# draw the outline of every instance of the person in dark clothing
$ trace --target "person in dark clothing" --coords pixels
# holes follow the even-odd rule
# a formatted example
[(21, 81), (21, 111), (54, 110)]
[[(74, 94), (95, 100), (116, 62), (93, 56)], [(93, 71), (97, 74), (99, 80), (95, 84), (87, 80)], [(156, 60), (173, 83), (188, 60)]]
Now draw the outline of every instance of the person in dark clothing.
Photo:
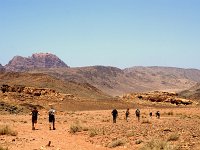
[(53, 130), (55, 130), (55, 108), (54, 110), (52, 106), (48, 113), (49, 115), (49, 128), (51, 131), (51, 124), (53, 124)]
[(159, 120), (160, 116), (160, 112), (158, 110), (156, 113), (156, 116)]
[(37, 122), (39, 112), (38, 111), (36, 107), (35, 106), (31, 113), (32, 117), (32, 130), (35, 130), (35, 125)]
[(113, 123), (116, 123), (116, 120), (118, 115), (118, 111), (115, 109), (113, 109), (112, 113), (113, 119)]
[(137, 119), (138, 117), (138, 121), (140, 121), (140, 110), (138, 109), (137, 108), (135, 112)]
[(151, 111), (149, 114), (150, 118), (152, 118), (152, 114), (153, 115)]
[(126, 120), (128, 123), (128, 118), (130, 113), (129, 110), (129, 108), (127, 108), (125, 115)]

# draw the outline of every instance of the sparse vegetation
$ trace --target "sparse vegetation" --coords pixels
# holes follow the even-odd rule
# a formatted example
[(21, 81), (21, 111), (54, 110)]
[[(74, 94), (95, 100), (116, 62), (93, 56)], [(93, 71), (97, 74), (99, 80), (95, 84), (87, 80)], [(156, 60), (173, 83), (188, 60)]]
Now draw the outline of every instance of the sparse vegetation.
[(7, 125), (3, 126), (1, 126), (0, 129), (0, 135), (6, 135), (17, 136), (18, 132), (13, 130)]
[(70, 131), (69, 132), (73, 134), (77, 133), (75, 132), (88, 131), (89, 129), (89, 128), (85, 126), (80, 124), (80, 123), (76, 121), (76, 122), (71, 125), (70, 127)]
[(110, 119), (103, 119), (102, 122), (110, 122)]
[(179, 138), (179, 134), (177, 133), (173, 133), (169, 136), (168, 141), (177, 141)]
[(148, 119), (143, 119), (142, 122), (142, 124), (151, 124), (151, 121)]
[(0, 150), (8, 150), (8, 148), (3, 148), (5, 147), (0, 146)]
[(148, 142), (139, 150), (177, 150), (177, 147), (176, 147), (172, 145), (171, 145), (165, 141), (157, 140), (152, 140)]
[(130, 131), (125, 135), (128, 137), (133, 137), (135, 134), (136, 133), (132, 130)]
[(79, 123), (75, 123), (70, 126), (70, 131), (69, 132), (73, 134), (76, 134), (74, 133), (82, 131), (82, 128)]
[(125, 145), (126, 142), (125, 139), (115, 139), (110, 143), (108, 145), (109, 148), (113, 148), (118, 146), (122, 146)]
[(89, 129), (89, 128), (85, 126), (81, 126), (82, 130), (84, 131), (88, 131)]
[(96, 129), (90, 129), (89, 131), (89, 135), (90, 137), (94, 137), (94, 136), (98, 135), (99, 131)]
[(172, 111), (171, 111), (167, 113), (167, 115), (172, 116), (174, 115)]
[(135, 144), (140, 144), (144, 141), (140, 140), (137, 140), (136, 139)]
[(180, 115), (180, 119), (190, 119), (192, 117), (190, 116), (185, 114), (181, 114), (183, 115)]

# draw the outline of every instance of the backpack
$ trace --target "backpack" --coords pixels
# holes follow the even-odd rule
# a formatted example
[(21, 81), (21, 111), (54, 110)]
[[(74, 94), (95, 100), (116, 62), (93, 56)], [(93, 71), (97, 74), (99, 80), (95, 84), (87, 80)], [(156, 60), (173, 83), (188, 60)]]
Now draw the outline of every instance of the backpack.
[(52, 116), (53, 116), (55, 111), (52, 109), (50, 110), (49, 111), (49, 115)]
[(33, 117), (37, 117), (38, 111), (34, 111), (36, 110), (32, 111), (32, 115)]
[(136, 115), (139, 116), (140, 114), (140, 110), (138, 108), (136, 111)]

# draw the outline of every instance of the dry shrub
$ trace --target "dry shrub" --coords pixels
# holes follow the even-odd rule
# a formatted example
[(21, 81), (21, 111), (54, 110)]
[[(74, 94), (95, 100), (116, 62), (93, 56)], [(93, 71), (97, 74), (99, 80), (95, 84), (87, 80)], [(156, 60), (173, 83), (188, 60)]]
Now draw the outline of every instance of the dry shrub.
[(125, 139), (116, 139), (114, 140), (110, 143), (108, 145), (109, 148), (113, 148), (118, 146), (122, 146), (125, 145), (126, 142)]
[(127, 137), (131, 137), (135, 136), (135, 132), (133, 130), (129, 131), (126, 135)]
[(144, 141), (141, 140), (137, 140), (136, 142), (135, 140), (135, 144), (140, 144)]
[(7, 125), (3, 126), (1, 126), (0, 129), (0, 135), (6, 135), (17, 136), (18, 132), (13, 130)]
[(81, 126), (82, 130), (84, 131), (88, 131), (89, 129), (89, 128), (85, 126)]
[(182, 114), (180, 117), (180, 119), (191, 119), (192, 117), (190, 115)]
[(167, 113), (167, 115), (172, 116), (174, 115), (172, 111), (171, 111)]
[(151, 124), (151, 121), (148, 119), (143, 119), (142, 122), (142, 124)]
[(73, 134), (77, 133), (75, 132), (88, 131), (89, 130), (88, 127), (85, 126), (80, 124), (79, 122), (77, 122), (73, 123), (70, 127), (70, 131), (69, 132)]
[(168, 141), (176, 141), (180, 138), (179, 137), (178, 133), (173, 133), (169, 136)]
[(173, 116), (174, 115), (173, 111), (169, 111), (171, 112), (164, 112), (163, 115)]
[(200, 119), (200, 116), (198, 115), (193, 115), (193, 117), (191, 118)]
[(1, 146), (0, 145), (0, 150), (8, 150), (8, 148), (4, 148)]
[(99, 134), (99, 131), (96, 129), (90, 129), (89, 132), (89, 136), (92, 137), (93, 137)]
[(81, 132), (82, 130), (82, 126), (81, 128), (80, 124), (76, 123), (74, 125), (73, 123), (70, 127), (70, 132), (69, 130), (70, 133), (75, 134), (77, 132)]
[(103, 119), (102, 122), (110, 122), (110, 119)]
[(148, 142), (139, 150), (177, 150), (178, 148), (172, 145), (171, 145), (165, 141), (156, 140), (152, 140)]

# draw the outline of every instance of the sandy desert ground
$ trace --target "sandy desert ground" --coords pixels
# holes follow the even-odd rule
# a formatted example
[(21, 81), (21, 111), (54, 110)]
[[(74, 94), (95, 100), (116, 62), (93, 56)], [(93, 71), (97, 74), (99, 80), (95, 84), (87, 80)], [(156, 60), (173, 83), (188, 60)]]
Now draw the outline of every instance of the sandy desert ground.
[[(161, 118), (159, 119), (155, 118), (155, 113), (158, 109), (153, 108), (141, 109), (141, 118), (139, 123), (134, 113), (136, 109), (130, 109), (130, 117), (128, 122), (124, 119), (126, 109), (118, 110), (119, 114), (116, 125), (112, 123), (111, 110), (91, 111), (79, 111), (57, 112), (56, 117), (56, 130), (49, 130), (48, 118), (46, 110), (41, 112), (36, 126), (36, 130), (31, 130), (31, 115), (0, 115), (0, 122), (1, 130), (6, 124), (12, 130), (16, 131), (17, 135), (12, 136), (10, 135), (0, 135), (0, 145), (2, 149), (17, 150), (91, 150), (105, 150), (110, 149), (119, 150), (148, 149), (162, 149), (172, 150), (176, 149), (187, 150), (196, 150), (200, 149), (200, 107), (184, 107), (182, 108), (165, 108), (159, 109), (161, 113)], [(151, 119), (148, 114), (151, 110), (153, 112), (153, 116)], [(47, 146), (50, 140), (51, 142), (50, 146)]]

